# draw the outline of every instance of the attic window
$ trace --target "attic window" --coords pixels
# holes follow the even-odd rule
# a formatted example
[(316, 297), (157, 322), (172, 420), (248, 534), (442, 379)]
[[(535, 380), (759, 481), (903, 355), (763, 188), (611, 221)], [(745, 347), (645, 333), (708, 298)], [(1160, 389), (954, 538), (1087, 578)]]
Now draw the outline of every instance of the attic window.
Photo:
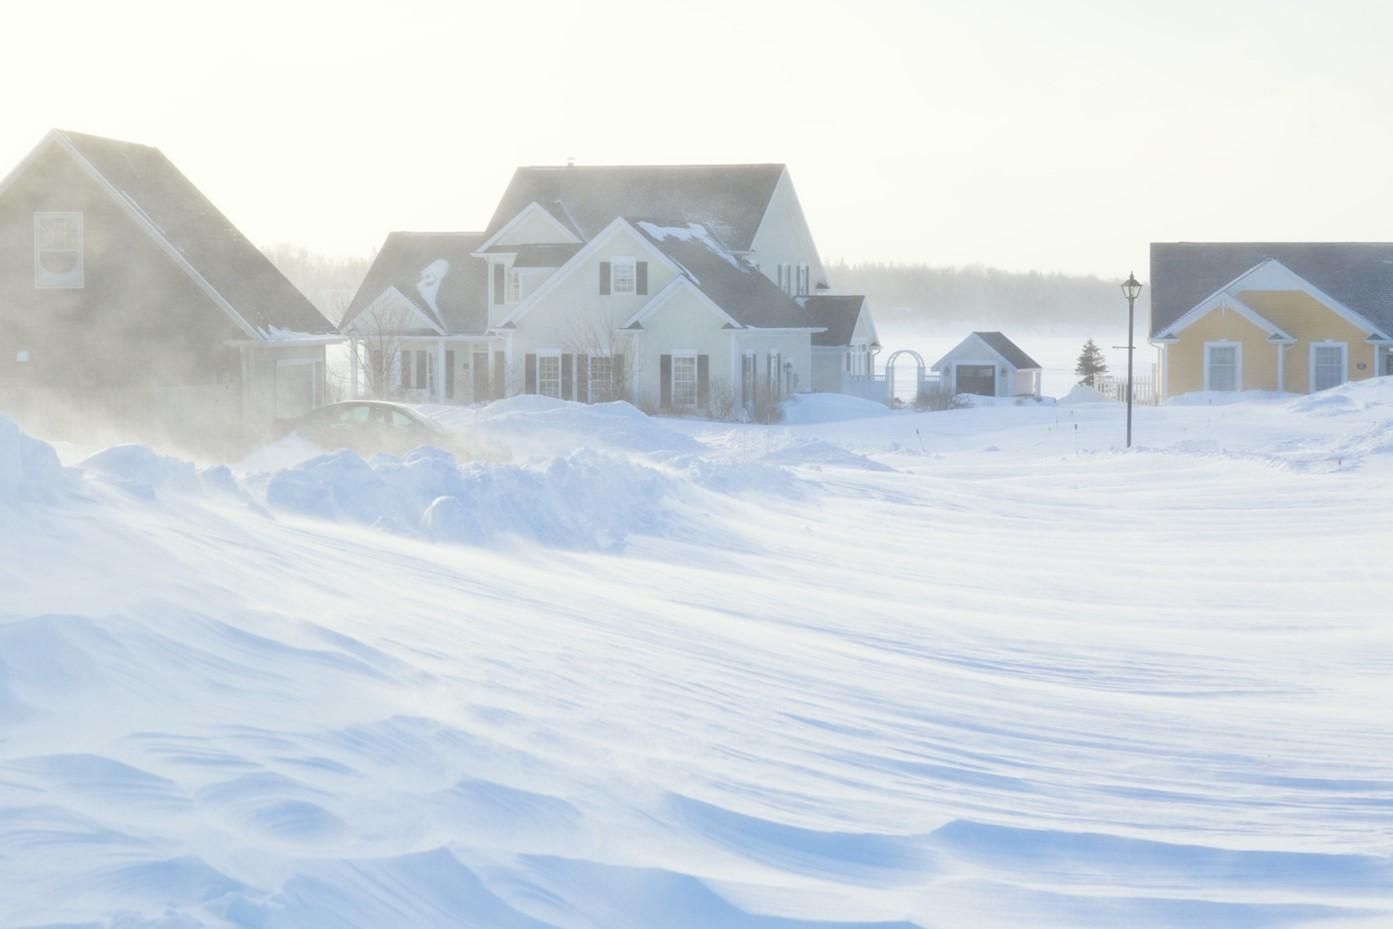
[(807, 296), (810, 292), (810, 270), (809, 265), (805, 262), (799, 262), (797, 269), (797, 294), (801, 296)]
[(34, 287), (39, 288), (82, 288), (84, 284), (84, 269), (83, 216), (82, 212), (35, 212), (34, 217)]
[(616, 294), (631, 294), (635, 292), (636, 272), (636, 263), (634, 258), (614, 258), (611, 263), (611, 293)]

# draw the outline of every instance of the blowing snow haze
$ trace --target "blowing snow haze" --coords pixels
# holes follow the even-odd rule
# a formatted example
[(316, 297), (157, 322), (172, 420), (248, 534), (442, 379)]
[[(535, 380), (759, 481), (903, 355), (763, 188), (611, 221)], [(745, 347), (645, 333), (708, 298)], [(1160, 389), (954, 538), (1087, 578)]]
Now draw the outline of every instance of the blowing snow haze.
[(376, 11), (325, 4), (78, 3), (7, 9), (0, 136), (0, 929), (931, 929), (1230, 926), (1272, 929), (1393, 926), (1393, 625), (1393, 239), (1385, 225), (1393, 131), (1381, 112), (1393, 15), (1385, 3), (1230, 2), (1131, 9), (1101, 2), (779, 3), (402, 4)]

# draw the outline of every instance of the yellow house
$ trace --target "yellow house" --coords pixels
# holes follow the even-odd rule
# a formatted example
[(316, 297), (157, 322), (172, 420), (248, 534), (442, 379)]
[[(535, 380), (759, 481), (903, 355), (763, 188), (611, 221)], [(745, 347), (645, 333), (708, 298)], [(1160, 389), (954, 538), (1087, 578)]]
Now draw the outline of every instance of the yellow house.
[(1198, 391), (1258, 390), (1303, 393), (1327, 389), (1348, 381), (1393, 374), (1393, 243), (1152, 243), (1151, 250), (1152, 315), (1149, 341), (1157, 347), (1163, 398)]

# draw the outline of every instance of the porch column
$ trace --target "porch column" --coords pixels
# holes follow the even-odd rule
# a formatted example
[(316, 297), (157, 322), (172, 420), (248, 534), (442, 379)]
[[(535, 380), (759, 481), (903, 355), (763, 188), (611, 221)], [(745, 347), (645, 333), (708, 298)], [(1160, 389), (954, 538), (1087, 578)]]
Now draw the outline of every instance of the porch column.
[(445, 403), (445, 365), (446, 357), (444, 339), (439, 339), (436, 344), (436, 376), (434, 388), (434, 396), (437, 403)]
[(359, 395), (359, 364), (358, 347), (356, 338), (350, 337), (349, 341), (350, 363), (350, 387), (349, 400), (357, 399)]

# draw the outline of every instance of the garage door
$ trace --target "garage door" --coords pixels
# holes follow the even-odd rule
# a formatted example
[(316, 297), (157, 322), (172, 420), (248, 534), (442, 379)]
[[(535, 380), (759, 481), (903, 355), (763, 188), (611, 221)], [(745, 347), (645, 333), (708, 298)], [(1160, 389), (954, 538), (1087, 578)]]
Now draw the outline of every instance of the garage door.
[(955, 392), (962, 394), (973, 394), (985, 396), (995, 396), (995, 367), (990, 365), (956, 365), (955, 370), (956, 381), (955, 386)]

